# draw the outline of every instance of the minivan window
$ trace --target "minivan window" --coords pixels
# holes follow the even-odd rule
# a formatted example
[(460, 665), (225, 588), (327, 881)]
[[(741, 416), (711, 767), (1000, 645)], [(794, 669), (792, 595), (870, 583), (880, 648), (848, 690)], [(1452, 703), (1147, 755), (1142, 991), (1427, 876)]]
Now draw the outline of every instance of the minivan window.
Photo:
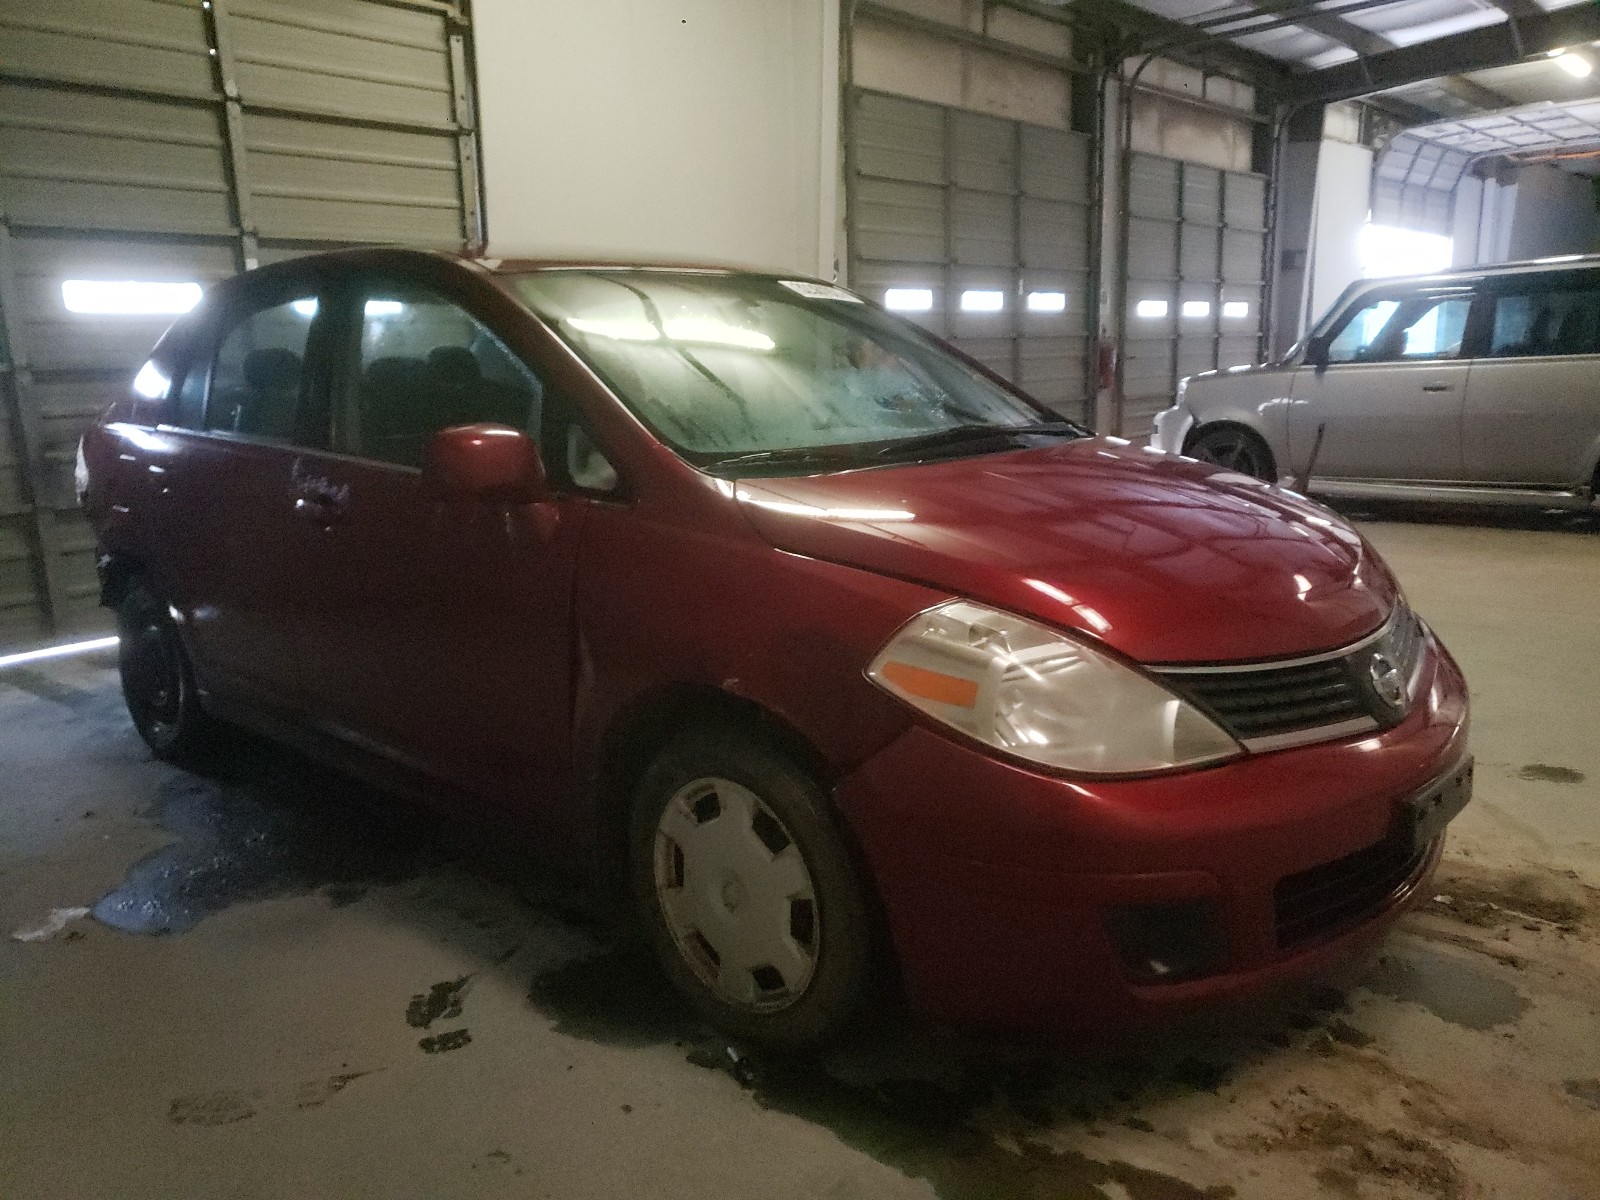
[(498, 337), (463, 308), (439, 295), (412, 287), (384, 287), (369, 291), (362, 302), (359, 366), (353, 426), (348, 437), (352, 453), (404, 466), (420, 467), (428, 440), (438, 431), (455, 426), (483, 423), (505, 424), (538, 437), (544, 388), (537, 377)]
[(837, 288), (751, 275), (637, 271), (548, 270), (516, 279), (520, 294), (649, 427), (688, 461), (705, 467), (806, 461), (833, 468), (879, 460), (900, 445), (912, 452), (973, 452), (987, 448), (1015, 448), (1016, 438), (1045, 427), (1053, 437), (1081, 432), (983, 377), (905, 324)]
[(1539, 288), (1502, 294), (1497, 297), (1489, 353), (1491, 357), (1559, 356), (1600, 353), (1600, 287), (1564, 291)]
[(236, 322), (224, 338), (215, 356), (204, 427), (274, 440), (295, 440), (303, 372), (310, 330), (316, 310), (316, 298), (309, 294), (248, 313)]
[(1371, 300), (1351, 314), (1329, 347), (1329, 363), (1376, 362), (1449, 359), (1459, 357), (1472, 302), (1471, 296), (1424, 296), (1392, 297)]

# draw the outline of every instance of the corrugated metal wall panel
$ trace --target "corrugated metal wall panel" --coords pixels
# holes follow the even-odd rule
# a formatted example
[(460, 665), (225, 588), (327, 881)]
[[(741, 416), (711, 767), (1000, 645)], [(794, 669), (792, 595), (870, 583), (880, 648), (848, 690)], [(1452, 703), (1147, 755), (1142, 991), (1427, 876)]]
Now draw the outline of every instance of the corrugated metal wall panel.
[(60, 5), (0, 0), (0, 364), (0, 458), (0, 648), (105, 624), (96, 602), (92, 539), (73, 502), (72, 468), (82, 428), (125, 387), (170, 318), (70, 313), (60, 287), (66, 279), (212, 282), (248, 265), (344, 244), (386, 241), (453, 248), (478, 237), (477, 184), (462, 15), (441, 3), (322, 0), (314, 5), (277, 0), (87, 0)]
[[(1263, 315), (1261, 301), (1266, 215), (1266, 183), (1262, 177), (1138, 153), (1131, 173), (1128, 308), (1125, 325), (1121, 431), (1128, 437), (1143, 437), (1155, 413), (1172, 403), (1178, 380), (1188, 374), (1257, 359)], [(1247, 305), (1244, 315), (1229, 315), (1229, 303)]]
[(69, 4), (46, 4), (33, 0), (0, 0), (0, 28), (5, 34), (5, 52), (0, 68), (7, 75), (80, 82), (106, 88), (126, 89), (209, 98), (216, 90), (201, 0), (76, 0)]
[[(1085, 419), (1092, 396), (1085, 359), (1088, 353), (1090, 213), (1087, 138), (1068, 132), (860, 90), (853, 99), (849, 186), (851, 285), (880, 299), (888, 288), (926, 288), (935, 296), (932, 312), (910, 315), (1067, 416)], [(1005, 306), (995, 313), (961, 311), (960, 294), (968, 289), (1002, 292)], [(1062, 292), (1067, 299), (1063, 313), (1028, 312), (1025, 297), (1039, 291)]]

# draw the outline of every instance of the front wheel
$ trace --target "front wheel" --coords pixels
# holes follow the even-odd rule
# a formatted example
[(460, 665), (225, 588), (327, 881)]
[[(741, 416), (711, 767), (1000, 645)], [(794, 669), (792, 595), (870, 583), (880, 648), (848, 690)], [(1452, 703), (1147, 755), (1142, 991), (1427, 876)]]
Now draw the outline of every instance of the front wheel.
[(1276, 482), (1276, 472), (1272, 454), (1260, 437), (1246, 429), (1228, 426), (1200, 430), (1190, 441), (1186, 451), (1190, 457), (1269, 482)]
[(120, 677), (125, 701), (136, 730), (157, 757), (176, 762), (194, 758), (211, 740), (215, 726), (200, 707), (192, 670), (177, 627), (166, 606), (142, 585), (133, 585), (118, 607)]
[(867, 990), (873, 959), (872, 915), (859, 877), (821, 791), (814, 781), (769, 740), (739, 729), (721, 729), (687, 734), (668, 746), (646, 772), (636, 791), (631, 832), (630, 871), (635, 899), (656, 954), (676, 988), (723, 1031), (769, 1046), (791, 1049), (817, 1044), (839, 1033), (856, 1013)]

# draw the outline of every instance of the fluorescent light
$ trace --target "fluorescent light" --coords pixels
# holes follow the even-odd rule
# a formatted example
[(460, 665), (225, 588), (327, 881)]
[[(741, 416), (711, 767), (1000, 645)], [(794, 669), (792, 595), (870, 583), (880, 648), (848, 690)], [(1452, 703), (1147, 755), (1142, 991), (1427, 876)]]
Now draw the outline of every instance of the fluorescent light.
[(377, 317), (399, 315), (403, 310), (404, 306), (402, 302), (394, 300), (373, 299), (365, 302), (363, 311), (365, 317)]
[(289, 306), (293, 312), (304, 318), (310, 319), (316, 315), (319, 305), (317, 298), (313, 297), (292, 301)]
[(758, 331), (729, 324), (712, 318), (680, 317), (667, 319), (664, 323), (665, 333), (674, 341), (719, 345), (762, 351), (771, 351), (776, 347), (773, 339)]
[(1588, 59), (1578, 54), (1568, 51), (1564, 51), (1555, 57), (1556, 64), (1569, 74), (1576, 78), (1586, 78), (1592, 73), (1593, 65)]
[(1222, 307), (1222, 316), (1227, 319), (1240, 319), (1247, 318), (1250, 314), (1250, 303), (1243, 301), (1230, 301), (1224, 303)]
[(648, 342), (660, 340), (660, 331), (651, 323), (641, 318), (599, 319), (577, 318), (565, 318), (564, 323), (577, 331), (617, 340)]
[(1136, 315), (1142, 318), (1159, 318), (1167, 316), (1169, 311), (1169, 305), (1166, 300), (1139, 300), (1135, 309)]
[(202, 299), (202, 286), (197, 282), (108, 281), (74, 279), (63, 281), (61, 287), (63, 302), (68, 311), (81, 314), (106, 315), (179, 315), (190, 312)]
[(116, 646), (119, 640), (115, 635), (91, 640), (54, 646), (36, 650), (0, 656), (0, 669), (37, 661), (86, 653)]
[(1207, 301), (1192, 301), (1183, 302), (1181, 308), (1182, 316), (1186, 318), (1201, 318), (1209, 316), (1211, 311), (1211, 304)]
[[(772, 351), (776, 346), (772, 338), (758, 331), (731, 325), (711, 318), (680, 317), (668, 319), (664, 324), (666, 336), (675, 341), (725, 346), (762, 351)], [(622, 341), (652, 342), (661, 341), (661, 331), (643, 318), (592, 319), (584, 318), (565, 318), (565, 324), (580, 332)]]
[(133, 387), (135, 392), (146, 399), (157, 400), (166, 398), (171, 382), (170, 378), (158, 368), (153, 360), (146, 361), (134, 378)]
[(931, 311), (933, 304), (933, 293), (931, 289), (900, 288), (886, 289), (884, 296), (884, 306), (890, 310), (905, 312), (918, 312)]
[(1000, 312), (1004, 306), (1004, 293), (996, 290), (964, 290), (960, 298), (960, 307), (962, 311), (973, 312)]
[(1029, 312), (1044, 313), (1060, 313), (1065, 311), (1067, 298), (1065, 292), (1051, 291), (1037, 291), (1028, 293), (1026, 300), (1026, 306)]

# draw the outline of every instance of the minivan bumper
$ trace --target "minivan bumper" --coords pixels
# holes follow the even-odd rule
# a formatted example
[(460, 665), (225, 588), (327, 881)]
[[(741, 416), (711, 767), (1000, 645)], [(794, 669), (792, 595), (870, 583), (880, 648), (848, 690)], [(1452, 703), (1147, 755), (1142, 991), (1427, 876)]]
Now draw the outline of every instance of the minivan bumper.
[(1193, 414), (1180, 403), (1159, 412), (1154, 419), (1154, 426), (1148, 444), (1153, 449), (1181, 455), (1187, 437), (1195, 422)]
[[(1469, 770), (1467, 687), (1456, 665), (1432, 638), (1418, 700), (1404, 723), (1381, 734), (1242, 758), (1214, 768), (1140, 779), (1097, 781), (1045, 775), (918, 724), (842, 781), (835, 794), (864, 851), (879, 890), (909, 998), (924, 1017), (1046, 1033), (1137, 1026), (1217, 1001), (1237, 1000), (1320, 972), (1374, 942), (1424, 886), (1440, 854), (1441, 837), (1394, 863), (1381, 891), (1317, 934), (1281, 945), (1275, 888), (1324, 863), (1365, 864), (1395, 834), (1405, 802), (1437, 781)], [(1213, 960), (1180, 982), (1152, 982), (1127, 967), (1126, 914), (1204, 913), (1217, 943)], [(1331, 867), (1311, 878), (1338, 877), (1343, 867)]]

